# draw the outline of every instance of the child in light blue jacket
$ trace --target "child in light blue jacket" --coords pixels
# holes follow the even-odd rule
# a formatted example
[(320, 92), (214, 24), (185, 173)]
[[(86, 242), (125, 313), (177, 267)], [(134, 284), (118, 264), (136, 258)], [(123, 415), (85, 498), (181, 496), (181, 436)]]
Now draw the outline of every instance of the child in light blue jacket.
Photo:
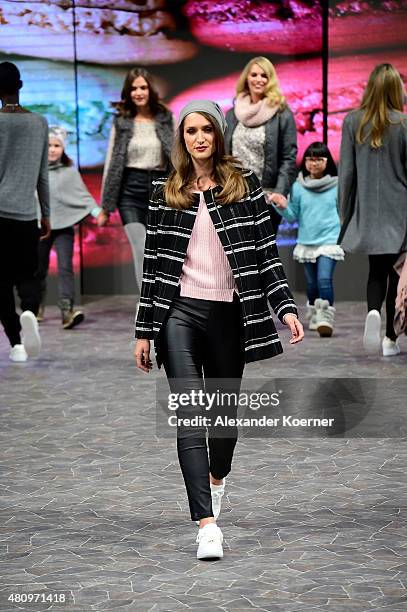
[(298, 220), (298, 232), (297, 243), (293, 255), (296, 260), (304, 264), (307, 287), (309, 329), (318, 331), (321, 337), (332, 336), (335, 310), (334, 306), (333, 277), (336, 261), (344, 259), (344, 252), (337, 242), (340, 230), (340, 223), (337, 207), (337, 168), (328, 147), (323, 142), (314, 142), (305, 151), (298, 177), (291, 190), (289, 201), (275, 208), (285, 218), (290, 221)]

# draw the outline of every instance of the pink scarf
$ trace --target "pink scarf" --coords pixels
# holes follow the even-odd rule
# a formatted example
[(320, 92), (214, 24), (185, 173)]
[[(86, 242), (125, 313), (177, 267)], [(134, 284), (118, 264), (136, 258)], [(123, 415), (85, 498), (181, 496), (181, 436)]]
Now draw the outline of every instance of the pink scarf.
[(265, 123), (275, 115), (279, 109), (278, 105), (270, 106), (268, 99), (265, 97), (256, 103), (252, 103), (249, 94), (242, 92), (236, 97), (234, 107), (236, 117), (245, 127), (256, 127)]

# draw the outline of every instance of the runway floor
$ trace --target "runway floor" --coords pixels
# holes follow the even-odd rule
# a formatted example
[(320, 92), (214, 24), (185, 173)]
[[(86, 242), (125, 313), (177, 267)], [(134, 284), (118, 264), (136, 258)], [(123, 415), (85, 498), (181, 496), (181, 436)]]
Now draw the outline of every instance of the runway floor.
[(349, 430), (338, 436), (243, 438), (239, 441), (219, 523), (224, 533), (224, 559), (215, 563), (196, 561), (196, 525), (190, 521), (185, 492), (177, 461), (174, 438), (157, 438), (155, 427), (155, 379), (165, 377), (156, 367), (148, 377), (135, 369), (131, 354), (133, 299), (122, 297), (93, 297), (86, 302), (86, 321), (74, 331), (62, 331), (56, 308), (48, 308), (42, 325), (43, 351), (40, 358), (24, 364), (10, 363), (5, 337), (0, 337), (1, 425), (1, 452), (0, 610), (120, 610), (165, 611), (198, 609), (202, 612), (260, 610), (290, 612), (364, 612), (380, 610), (405, 612), (407, 608), (407, 453), (405, 441), (407, 338), (400, 340), (404, 353), (395, 358), (365, 357), (361, 344), (364, 304), (338, 303), (335, 337), (323, 341), (311, 332), (299, 347), (288, 346), (287, 332), (283, 332), (285, 355), (247, 366), (245, 376), (295, 385), (297, 378), (320, 386), (325, 379), (347, 381), (381, 397), (380, 413), (396, 419), (397, 429), (372, 430), (362, 437)]

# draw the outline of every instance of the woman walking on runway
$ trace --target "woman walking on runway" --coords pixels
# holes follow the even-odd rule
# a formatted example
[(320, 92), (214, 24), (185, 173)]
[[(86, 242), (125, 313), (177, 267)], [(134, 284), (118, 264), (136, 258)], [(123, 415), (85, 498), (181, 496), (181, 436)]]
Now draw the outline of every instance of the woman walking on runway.
[(137, 286), (140, 290), (142, 277), (142, 267), (146, 228), (146, 220), (152, 181), (159, 176), (165, 175), (168, 171), (174, 130), (173, 115), (160, 99), (158, 93), (154, 87), (151, 76), (145, 68), (133, 68), (128, 72), (123, 85), (120, 103), (116, 104), (117, 112), (114, 118), (105, 166), (102, 196), (102, 205), (106, 219), (117, 207), (132, 249)]
[(405, 96), (403, 83), (398, 72), (391, 64), (385, 63), (375, 67), (370, 76), (359, 109), (348, 114), (343, 123), (339, 173), (339, 205), (343, 223), (339, 241), (345, 251), (364, 253), (369, 256), (369, 273), (367, 285), (367, 313), (363, 342), (367, 353), (378, 353), (380, 348), (381, 320), (381, 309), (386, 299), (386, 334), (382, 342), (382, 352), (384, 356), (395, 356), (401, 352), (393, 326), (398, 279), (394, 266), (401, 252), (407, 250), (407, 115), (402, 112)]
[[(279, 318), (292, 332), (291, 344), (303, 339), (303, 330), (278, 254), (267, 205), (257, 178), (251, 171), (238, 168), (224, 150), (225, 117), (217, 104), (207, 100), (190, 102), (181, 110), (172, 158), (174, 169), (167, 180), (156, 180), (149, 211), (141, 300), (136, 326), (136, 365), (146, 373), (151, 369), (150, 340), (154, 339), (158, 365), (163, 363), (172, 393), (199, 391), (213, 392), (220, 387), (222, 391), (238, 393), (245, 363), (271, 357), (283, 351), (268, 306), (268, 301)], [(237, 427), (208, 426), (208, 448), (205, 427), (187, 427), (181, 419), (203, 416), (203, 408), (192, 403), (177, 410), (178, 424), (177, 447), (179, 460), (187, 491), (192, 520), (199, 522), (197, 558), (222, 558), (222, 533), (216, 524), (225, 484), (224, 480), (230, 471), (237, 435)], [(217, 406), (211, 408), (212, 424), (218, 414), (225, 414), (225, 407)], [(228, 418), (236, 416), (237, 406), (227, 406)]]

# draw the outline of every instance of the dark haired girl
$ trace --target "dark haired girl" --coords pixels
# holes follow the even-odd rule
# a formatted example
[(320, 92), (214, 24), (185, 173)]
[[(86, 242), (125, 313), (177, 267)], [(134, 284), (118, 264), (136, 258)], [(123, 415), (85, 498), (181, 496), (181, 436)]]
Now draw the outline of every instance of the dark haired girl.
[(334, 308), (333, 277), (336, 261), (344, 259), (344, 252), (337, 244), (340, 229), (340, 224), (337, 208), (337, 168), (328, 147), (323, 142), (314, 142), (305, 151), (298, 177), (291, 190), (289, 202), (276, 208), (282, 216), (291, 221), (298, 220), (298, 236), (293, 255), (296, 260), (304, 264), (307, 285), (309, 329), (318, 331), (321, 336), (332, 336), (335, 310)]
[(152, 181), (159, 176), (165, 175), (169, 168), (169, 162), (174, 130), (172, 114), (160, 100), (159, 96), (153, 85), (151, 75), (143, 68), (133, 68), (127, 73), (122, 89), (120, 102), (115, 104), (116, 112), (111, 132), (104, 173), (102, 204), (106, 219), (117, 207), (132, 249), (137, 285), (141, 287), (143, 258), (146, 228), (146, 219)]

